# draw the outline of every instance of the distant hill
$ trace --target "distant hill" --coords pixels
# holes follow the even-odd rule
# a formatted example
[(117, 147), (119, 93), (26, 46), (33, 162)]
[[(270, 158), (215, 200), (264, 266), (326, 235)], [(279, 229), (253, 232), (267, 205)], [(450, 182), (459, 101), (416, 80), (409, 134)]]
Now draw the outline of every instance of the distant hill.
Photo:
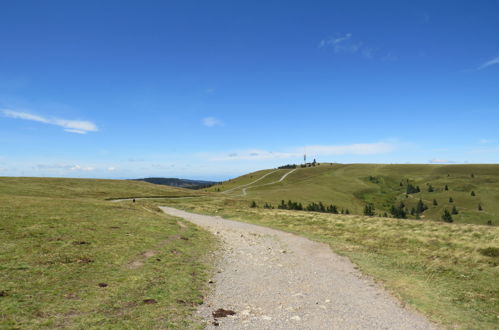
[(135, 179), (135, 181), (143, 181), (155, 184), (164, 185), (183, 188), (194, 189), (200, 189), (207, 188), (217, 183), (213, 181), (195, 180), (186, 179), (172, 178), (168, 178), (150, 177), (152, 178)]
[[(392, 216), (393, 207), (402, 208), (408, 219), (427, 219), (440, 220), (445, 210), (452, 211), (455, 207), (458, 214), (453, 214), (454, 221), (460, 223), (490, 224), (499, 225), (499, 164), (428, 165), (416, 164), (339, 164), (321, 163), (320, 165), (303, 168), (299, 166), (287, 166), (280, 169), (269, 169), (248, 174), (213, 186), (208, 190), (230, 196), (238, 196), (250, 200), (255, 200), (260, 207), (268, 203), (273, 207), (278, 207), (282, 201), (292, 201), (306, 205), (321, 202), (327, 206), (331, 204), (335, 205), (339, 211), (348, 209), (351, 214), (363, 214), (366, 205), (373, 205), (375, 214)], [(417, 212), (420, 199), (424, 206), (424, 210)]]

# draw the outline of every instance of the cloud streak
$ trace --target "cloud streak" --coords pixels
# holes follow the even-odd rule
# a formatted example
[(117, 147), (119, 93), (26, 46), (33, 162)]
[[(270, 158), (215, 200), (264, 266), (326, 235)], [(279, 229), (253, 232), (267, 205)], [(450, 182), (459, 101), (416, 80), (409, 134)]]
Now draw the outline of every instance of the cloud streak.
[(429, 160), (429, 163), (434, 164), (452, 164), (457, 163), (456, 161), (444, 159), (432, 158), (434, 159)]
[(478, 67), (478, 70), (482, 70), (486, 68), (494, 65), (499, 64), (499, 56), (496, 57), (484, 63)]
[(212, 117), (206, 117), (204, 118), (203, 118), (202, 122), (204, 126), (209, 127), (222, 126), (223, 124), (219, 119)]
[(80, 134), (85, 134), (89, 132), (93, 132), (98, 131), (98, 127), (93, 122), (87, 121), (74, 120), (70, 120), (55, 118), (48, 118), (24, 112), (15, 111), (7, 109), (1, 110), (1, 111), (5, 117), (16, 119), (28, 120), (57, 126), (62, 127), (66, 132)]
[(319, 43), (318, 48), (329, 48), (333, 49), (334, 53), (338, 54), (342, 53), (347, 54), (357, 54), (367, 59), (379, 58), (379, 59), (387, 61), (393, 61), (398, 59), (397, 56), (391, 53), (388, 53), (384, 55), (380, 53), (379, 49), (374, 48), (370, 47), (360, 40), (355, 40), (352, 33), (347, 33), (345, 34), (338, 34), (334, 37), (330, 37), (322, 40)]
[(232, 152), (221, 155), (211, 155), (208, 160), (217, 161), (250, 160), (259, 160), (282, 159), (302, 157), (305, 149), (308, 155), (321, 156), (356, 155), (374, 155), (388, 153), (392, 152), (396, 148), (393, 144), (381, 142), (376, 143), (355, 144), (345, 145), (317, 145), (295, 148), (294, 148), (289, 151), (279, 151), (275, 152), (266, 150), (256, 149), (252, 149)]

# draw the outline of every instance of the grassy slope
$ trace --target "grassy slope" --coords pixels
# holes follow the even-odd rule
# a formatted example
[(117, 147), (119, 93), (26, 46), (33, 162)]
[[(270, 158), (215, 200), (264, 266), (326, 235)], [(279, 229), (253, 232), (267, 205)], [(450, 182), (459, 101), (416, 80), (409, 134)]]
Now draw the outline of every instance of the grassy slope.
[[(73, 328), (121, 328), (125, 327), (146, 328), (188, 328), (197, 326), (190, 314), (201, 300), (209, 269), (207, 253), (214, 248), (213, 239), (209, 234), (188, 223), (179, 224), (176, 219), (146, 207), (142, 201), (113, 203), (103, 199), (134, 196), (179, 196), (193, 193), (184, 190), (132, 181), (23, 178), (0, 178), (0, 328), (68, 327)], [(133, 260), (144, 265), (136, 268), (129, 267)], [(143, 256), (146, 250), (156, 254), (150, 258)], [(157, 303), (145, 304), (144, 299), (154, 299)], [(99, 287), (98, 283), (107, 283), (108, 287)]]
[(382, 282), (388, 289), (405, 302), (419, 310), (435, 321), (449, 327), (481, 329), (498, 329), (497, 318), (499, 290), (498, 272), (499, 258), (499, 228), (495, 227), (466, 224), (450, 224), (439, 222), (407, 220), (349, 215), (336, 215), (298, 211), (254, 209), (248, 207), (248, 201), (244, 199), (205, 197), (187, 202), (179, 200), (164, 201), (160, 203), (197, 212), (223, 216), (227, 218), (255, 223), (299, 234), (320, 241), (328, 243), (334, 251), (347, 256), (360, 267), (363, 272)]
[[(420, 197), (429, 208), (423, 215), (424, 218), (439, 220), (445, 208), (450, 210), (454, 204), (461, 213), (453, 217), (455, 222), (485, 224), (490, 221), (495, 225), (499, 224), (499, 165), (393, 165), (371, 164), (321, 164), (320, 166), (309, 168), (300, 168), (288, 176), (283, 182), (271, 185), (260, 186), (260, 182), (248, 190), (247, 198), (276, 205), (282, 200), (291, 200), (305, 203), (321, 201), (328, 204), (333, 203), (340, 208), (348, 208), (352, 213), (361, 214), (366, 203), (373, 203), (378, 213), (388, 212), (391, 205), (404, 201), (409, 210), (416, 205)], [(406, 188), (405, 183), (408, 178), (413, 185), (419, 185), (422, 193), (412, 194), (407, 199), (405, 195)], [(239, 181), (247, 183), (249, 174), (243, 177), (230, 180), (231, 187), (237, 186)], [(367, 180), (370, 175), (379, 179), (379, 183), (374, 183)], [(427, 184), (431, 184), (435, 188), (435, 192), (427, 192)], [(258, 177), (262, 171), (250, 174), (254, 178)], [(433, 199), (437, 200), (438, 206), (432, 206)], [(483, 207), (483, 211), (478, 211), (479, 202)], [(279, 176), (290, 170), (280, 170)], [(449, 191), (442, 190), (447, 183)], [(454, 203), (449, 203), (449, 197), (453, 197)], [(475, 197), (470, 195), (472, 190), (476, 193)], [(400, 181), (404, 182), (404, 186), (400, 186)], [(224, 187), (225, 183), (217, 187)], [(235, 194), (241, 191), (235, 190)], [(470, 177), (473, 172), (474, 178)]]

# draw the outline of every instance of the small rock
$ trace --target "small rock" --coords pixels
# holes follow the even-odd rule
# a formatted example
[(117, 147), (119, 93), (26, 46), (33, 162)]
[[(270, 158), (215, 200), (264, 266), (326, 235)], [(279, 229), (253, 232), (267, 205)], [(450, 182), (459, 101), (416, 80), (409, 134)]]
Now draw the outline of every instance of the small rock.
[(326, 298), (325, 303), (330, 303), (330, 301), (331, 300), (327, 299)]
[(212, 313), (213, 317), (215, 318), (226, 317), (230, 315), (234, 315), (236, 314), (235, 312), (231, 310), (226, 310), (221, 308), (213, 312)]
[(294, 316), (290, 318), (290, 319), (294, 321), (299, 321), (302, 319), (297, 315)]

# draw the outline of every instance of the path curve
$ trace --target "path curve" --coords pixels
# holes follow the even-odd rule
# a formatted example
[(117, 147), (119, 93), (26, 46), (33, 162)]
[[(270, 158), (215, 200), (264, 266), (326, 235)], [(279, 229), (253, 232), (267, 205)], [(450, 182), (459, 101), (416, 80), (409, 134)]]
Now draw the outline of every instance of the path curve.
[(279, 170), (276, 170), (265, 174), (259, 178), (247, 184), (238, 186), (235, 187), (224, 191), (222, 193), (226, 194), (234, 190), (236, 190), (245, 187), (249, 186), (263, 179), (269, 175), (274, 173), (278, 171)]
[[(387, 293), (370, 279), (362, 275), (347, 258), (334, 254), (327, 245), (311, 241), (305, 238), (288, 233), (256, 225), (229, 220), (218, 217), (195, 214), (168, 207), (160, 207), (165, 213), (186, 219), (210, 231), (218, 236), (223, 244), (218, 269), (212, 280), (213, 290), (198, 310), (198, 314), (205, 320), (207, 329), (407, 329), (430, 329), (437, 328), (424, 317), (402, 307), (401, 303)], [(235, 311), (235, 315), (214, 320), (212, 313), (220, 308)]]
[[(247, 189), (248, 189), (265, 186), (275, 184), (283, 181), (288, 175), (297, 170), (296, 168), (286, 173), (280, 178), (281, 179), (272, 182), (260, 185), (254, 186), (250, 186), (242, 189), (242, 196), (246, 196), (247, 194)], [(276, 171), (272, 172), (273, 173)], [(269, 174), (271, 174), (270, 172)]]

